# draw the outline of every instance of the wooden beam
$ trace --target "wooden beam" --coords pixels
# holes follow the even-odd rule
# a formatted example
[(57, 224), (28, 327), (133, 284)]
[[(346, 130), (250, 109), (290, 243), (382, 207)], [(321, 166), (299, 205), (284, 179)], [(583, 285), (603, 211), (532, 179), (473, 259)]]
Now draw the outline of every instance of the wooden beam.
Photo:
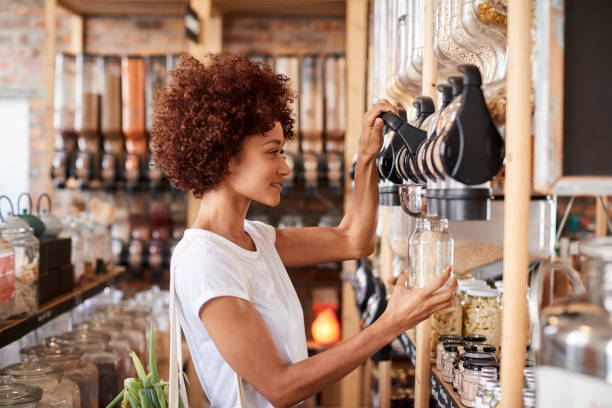
[[(358, 151), (361, 132), (362, 115), (365, 111), (368, 18), (368, 0), (352, 0), (346, 2), (346, 40), (347, 114), (345, 138), (345, 165), (344, 202), (345, 210), (349, 207), (352, 195), (349, 171), (353, 158)], [(349, 282), (344, 281), (342, 291), (342, 336), (345, 340), (360, 332), (359, 319), (354, 299), (354, 292)], [(360, 395), (361, 369), (357, 369), (341, 380), (341, 392), (340, 407), (345, 408), (352, 408), (360, 406)], [(355, 262), (343, 262), (343, 269), (345, 274), (353, 274), (355, 270)]]
[(607, 196), (602, 196), (604, 204), (603, 206), (599, 197), (596, 197), (596, 212), (595, 216), (596, 226), (596, 237), (603, 237), (607, 235), (608, 231), (608, 227), (606, 214), (608, 205), (608, 200)]
[(45, 150), (43, 168), (42, 172), (44, 179), (44, 191), (54, 198), (54, 192), (49, 169), (51, 168), (54, 152), (53, 108), (54, 104), (55, 55), (56, 53), (56, 28), (57, 0), (44, 0), (44, 17), (45, 31), (44, 48), (45, 74), (44, 78), (46, 91), (45, 98), (45, 111), (44, 128)]
[(378, 364), (378, 390), (379, 408), (390, 408), (391, 398), (391, 374), (392, 364), (391, 359), (387, 361), (380, 361)]
[[(415, 373), (415, 408), (424, 408), (429, 407), (430, 393), (431, 347), (431, 317), (417, 325), (416, 329), (417, 345), (417, 349)], [(436, 100), (437, 60), (433, 52), (433, 46), (434, 2), (433, 0), (425, 0), (424, 5), (424, 46), (423, 63), (422, 94)]]
[[(189, 53), (198, 59), (202, 60), (207, 53), (220, 53), (222, 50), (222, 17), (214, 8), (212, 4), (212, 0), (190, 0), (190, 7), (197, 13), (200, 21), (201, 28), (199, 41), (196, 42), (189, 40)], [(189, 192), (187, 204), (187, 227), (191, 226), (196, 219), (201, 200), (197, 199)]]
[(522, 407), (522, 395), (524, 358), (516, 358), (525, 354), (527, 325), (524, 317), (527, 313), (526, 292), (528, 281), (528, 241), (529, 207), (531, 188), (530, 168), (532, 152), (531, 147), (531, 115), (530, 102), (531, 80), (531, 47), (530, 24), (531, 20), (531, 0), (515, 0), (508, 3), (508, 35), (509, 53), (507, 95), (506, 148), (506, 194), (505, 199), (503, 279), (504, 283), (504, 306), (502, 315), (502, 333), (501, 358), (503, 362), (501, 367), (502, 407)]
[(79, 54), (84, 52), (84, 17), (80, 15), (76, 14), (72, 14), (70, 18), (71, 33), (70, 36), (71, 41), (70, 46), (70, 51), (75, 54)]

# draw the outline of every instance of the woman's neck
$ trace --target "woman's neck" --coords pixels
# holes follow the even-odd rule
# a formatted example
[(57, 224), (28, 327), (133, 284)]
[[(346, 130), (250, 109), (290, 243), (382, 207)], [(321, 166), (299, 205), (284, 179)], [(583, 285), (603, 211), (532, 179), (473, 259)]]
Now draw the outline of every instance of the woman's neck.
[(244, 221), (250, 205), (249, 199), (227, 188), (220, 187), (204, 194), (202, 198), (197, 217), (191, 228), (201, 228), (215, 233), (247, 249), (253, 249), (254, 245), (248, 235), (244, 230)]

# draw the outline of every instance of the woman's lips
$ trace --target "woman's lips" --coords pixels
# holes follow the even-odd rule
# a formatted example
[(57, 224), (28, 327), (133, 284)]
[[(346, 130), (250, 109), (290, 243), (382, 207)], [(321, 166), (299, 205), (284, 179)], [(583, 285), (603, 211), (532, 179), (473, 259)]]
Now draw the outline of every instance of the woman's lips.
[(271, 183), (271, 186), (276, 189), (277, 189), (282, 192), (282, 184), (278, 183)]

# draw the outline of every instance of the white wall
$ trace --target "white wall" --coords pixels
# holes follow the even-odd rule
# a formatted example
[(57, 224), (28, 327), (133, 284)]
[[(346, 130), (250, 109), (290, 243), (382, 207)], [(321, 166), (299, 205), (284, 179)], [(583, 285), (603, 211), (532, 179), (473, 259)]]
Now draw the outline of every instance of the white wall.
[[(0, 195), (7, 195), (14, 203), (19, 194), (29, 189), (29, 114), (29, 105), (26, 99), (0, 99)], [(9, 207), (4, 200), (0, 204), (3, 211), (8, 211)]]

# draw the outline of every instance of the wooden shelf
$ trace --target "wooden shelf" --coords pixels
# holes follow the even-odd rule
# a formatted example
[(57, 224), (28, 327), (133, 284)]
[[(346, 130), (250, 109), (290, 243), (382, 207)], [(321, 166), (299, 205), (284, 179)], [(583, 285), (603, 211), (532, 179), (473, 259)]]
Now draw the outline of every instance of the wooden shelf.
[(84, 283), (79, 287), (68, 293), (51, 300), (42, 305), (37, 313), (31, 316), (25, 318), (0, 321), (0, 348), (5, 346), (19, 339), (28, 333), (46, 323), (56, 317), (74, 308), (85, 300), (94, 296), (100, 292), (118, 277), (124, 273), (126, 269), (123, 267), (118, 267), (104, 275), (99, 276), (95, 280)]
[[(344, 17), (346, 13), (346, 0), (265, 0), (255, 2), (251, 0), (213, 0), (212, 3), (215, 11), (224, 16), (267, 17), (319, 17), (323, 16), (336, 17)], [(102, 15), (113, 16), (138, 15), (185, 16), (188, 0), (100, 0), (96, 1), (84, 0), (59, 0), (58, 4), (68, 10), (82, 16)]]

